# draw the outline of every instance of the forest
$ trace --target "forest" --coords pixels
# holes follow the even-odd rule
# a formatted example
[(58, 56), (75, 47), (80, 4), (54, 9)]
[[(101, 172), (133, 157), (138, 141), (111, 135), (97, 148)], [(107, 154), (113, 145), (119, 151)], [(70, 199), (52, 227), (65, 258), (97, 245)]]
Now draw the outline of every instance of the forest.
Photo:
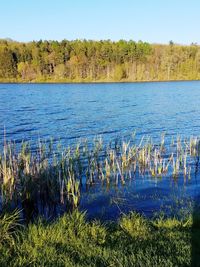
[(26, 43), (0, 39), (0, 82), (113, 82), (150, 81), (185, 80), (196, 80), (200, 79), (200, 46), (196, 44), (186, 45), (180, 45), (176, 44), (171, 41), (167, 45), (159, 44), (150, 44), (146, 42), (129, 40), (130, 41), (122, 40), (117, 41), (105, 40), (101, 41), (83, 40), (78, 40), (70, 41), (66, 40), (60, 41), (34, 41)]

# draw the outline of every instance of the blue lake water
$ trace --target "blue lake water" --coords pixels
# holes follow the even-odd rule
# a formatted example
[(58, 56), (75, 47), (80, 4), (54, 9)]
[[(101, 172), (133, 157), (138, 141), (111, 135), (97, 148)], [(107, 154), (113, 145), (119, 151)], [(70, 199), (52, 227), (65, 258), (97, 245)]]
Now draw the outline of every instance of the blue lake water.
[(39, 136), (45, 138), (52, 137), (66, 141), (76, 139), (82, 137), (93, 137), (100, 134), (105, 138), (111, 138), (117, 135), (126, 135), (136, 130), (139, 135), (143, 135), (160, 136), (160, 133), (164, 131), (169, 135), (179, 134), (184, 135), (198, 135), (200, 131), (200, 82), (192, 82), (131, 83), (101, 84), (0, 84), (0, 139), (2, 139), (4, 126), (6, 127), (7, 137), (18, 141), (22, 139), (33, 139)]
[[(138, 138), (144, 135), (149, 135), (157, 140), (162, 132), (166, 132), (166, 139), (179, 134), (184, 137), (199, 136), (200, 130), (200, 81), (191, 82), (128, 83), (94, 84), (0, 84), (0, 146), (2, 146), (5, 126), (7, 140), (14, 140), (19, 143), (23, 140), (37, 140), (38, 138), (47, 139), (52, 137), (56, 140), (61, 140), (65, 145), (74, 143), (81, 138), (87, 138), (91, 141), (96, 135), (101, 135), (106, 142), (118, 137), (129, 136), (136, 130)], [(114, 218), (121, 212), (133, 209), (148, 213), (159, 210), (160, 206), (167, 206), (169, 198), (174, 196), (197, 197), (199, 190), (199, 180), (198, 175), (185, 185), (182, 180), (175, 185), (168, 177), (159, 181), (148, 179), (133, 180), (130, 185), (121, 188), (108, 190), (104, 187), (100, 193), (95, 187), (90, 189), (90, 194), (85, 194), (84, 199), (81, 204), (82, 209), (89, 209), (94, 216)]]

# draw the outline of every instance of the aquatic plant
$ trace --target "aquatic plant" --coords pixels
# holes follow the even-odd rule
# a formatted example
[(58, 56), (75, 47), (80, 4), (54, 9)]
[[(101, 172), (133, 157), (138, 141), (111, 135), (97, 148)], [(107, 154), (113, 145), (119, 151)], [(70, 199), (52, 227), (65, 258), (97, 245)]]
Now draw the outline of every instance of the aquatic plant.
[(26, 217), (31, 218), (41, 212), (46, 212), (50, 214), (56, 211), (56, 207), (59, 205), (65, 206), (67, 210), (76, 209), (79, 205), (83, 188), (96, 185), (117, 186), (118, 184), (125, 185), (127, 180), (131, 180), (133, 177), (150, 176), (153, 180), (167, 175), (176, 180), (182, 175), (185, 183), (191, 176), (192, 168), (195, 167), (195, 172), (198, 171), (198, 166), (200, 151), (200, 141), (198, 137), (192, 137), (188, 140), (181, 140), (180, 135), (167, 147), (164, 134), (162, 135), (160, 144), (154, 144), (151, 138), (147, 137), (142, 137), (138, 142), (134, 136), (128, 142), (123, 140), (116, 140), (108, 146), (104, 145), (101, 137), (95, 138), (93, 143), (88, 143), (88, 140), (79, 141), (76, 145), (65, 148), (60, 142), (56, 145), (50, 140), (46, 142), (39, 140), (33, 150), (30, 142), (22, 142), (21, 148), (17, 147), (15, 143), (4, 140), (4, 144), (2, 152), (0, 155), (0, 188), (1, 194), (0, 209), (12, 209), (16, 207), (22, 207)]

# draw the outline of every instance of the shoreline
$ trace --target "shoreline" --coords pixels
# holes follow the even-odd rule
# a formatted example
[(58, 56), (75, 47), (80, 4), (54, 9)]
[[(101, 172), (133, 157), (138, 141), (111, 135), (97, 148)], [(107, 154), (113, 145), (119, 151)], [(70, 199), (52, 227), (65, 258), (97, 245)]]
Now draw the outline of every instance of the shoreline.
[(1, 81), (0, 79), (0, 84), (113, 84), (120, 83), (118, 84), (129, 83), (158, 83), (177, 82), (191, 82), (200, 81), (200, 79), (179, 79), (181, 80), (175, 79), (176, 80), (171, 79), (173, 80), (141, 80), (139, 81), (135, 80), (131, 81), (127, 80), (115, 81), (106, 81), (102, 80), (92, 81), (62, 81), (64, 80), (56, 81), (47, 80), (45, 81)]

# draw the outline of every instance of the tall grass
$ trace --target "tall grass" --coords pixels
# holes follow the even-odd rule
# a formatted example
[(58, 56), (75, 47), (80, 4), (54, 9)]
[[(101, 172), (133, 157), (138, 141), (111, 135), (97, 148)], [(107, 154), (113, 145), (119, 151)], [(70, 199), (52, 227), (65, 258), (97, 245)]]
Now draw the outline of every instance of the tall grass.
[(1, 214), (0, 219), (0, 238), (1, 236), (0, 243), (0, 247), (7, 245), (12, 246), (14, 245), (14, 236), (19, 228), (21, 228), (20, 217), (20, 211), (16, 210), (15, 211), (9, 214), (7, 213)]

